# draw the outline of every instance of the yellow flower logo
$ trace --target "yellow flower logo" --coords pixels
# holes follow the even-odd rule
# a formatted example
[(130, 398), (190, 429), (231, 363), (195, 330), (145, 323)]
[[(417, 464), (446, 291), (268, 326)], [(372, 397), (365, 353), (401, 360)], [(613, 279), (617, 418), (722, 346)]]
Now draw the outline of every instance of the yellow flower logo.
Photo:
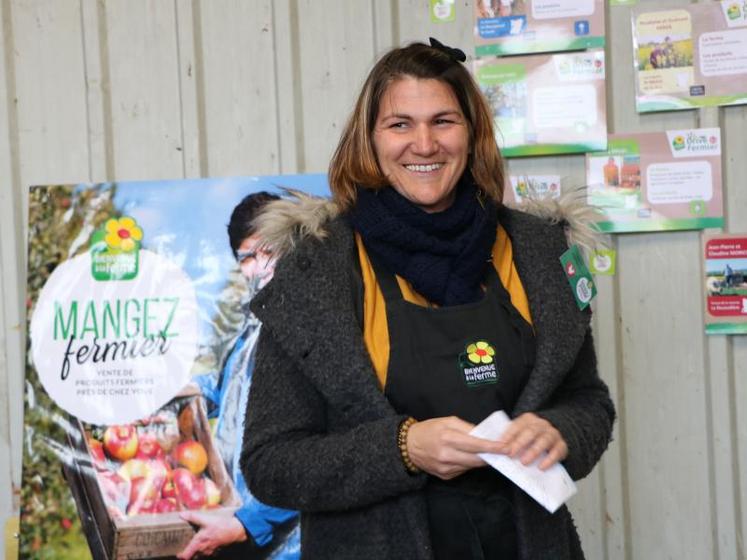
[(673, 147), (678, 150), (684, 148), (685, 144), (685, 139), (680, 135), (674, 137), (673, 142)]
[(475, 364), (488, 364), (493, 362), (493, 357), (495, 353), (494, 349), (485, 341), (478, 341), (467, 346), (466, 352), (470, 361)]
[(131, 252), (137, 247), (137, 243), (142, 239), (143, 233), (141, 229), (133, 218), (125, 216), (118, 219), (114, 218), (110, 218), (105, 225), (105, 232), (106, 230), (105, 240), (109, 248), (114, 249), (119, 249), (125, 252)]

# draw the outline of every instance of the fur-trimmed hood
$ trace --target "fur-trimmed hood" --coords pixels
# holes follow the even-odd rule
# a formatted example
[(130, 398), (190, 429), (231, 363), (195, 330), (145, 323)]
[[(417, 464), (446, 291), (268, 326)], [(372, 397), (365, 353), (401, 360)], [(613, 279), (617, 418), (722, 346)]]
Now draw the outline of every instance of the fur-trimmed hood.
[[(264, 245), (280, 257), (292, 251), (297, 243), (307, 237), (322, 239), (327, 235), (326, 224), (340, 214), (340, 208), (331, 200), (306, 194), (299, 191), (286, 189), (288, 197), (270, 202), (255, 220), (255, 228)], [(594, 224), (598, 217), (597, 210), (586, 204), (585, 198), (586, 194), (585, 189), (576, 189), (563, 193), (558, 199), (542, 198), (529, 198), (520, 206), (511, 206), (513, 209), (540, 217), (552, 224), (563, 223), (568, 245), (577, 244), (587, 255), (601, 244), (599, 231)]]

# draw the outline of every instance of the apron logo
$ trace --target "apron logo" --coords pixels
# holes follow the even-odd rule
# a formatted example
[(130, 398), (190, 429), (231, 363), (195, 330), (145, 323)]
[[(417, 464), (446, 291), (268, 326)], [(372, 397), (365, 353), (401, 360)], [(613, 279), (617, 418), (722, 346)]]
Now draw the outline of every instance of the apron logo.
[(464, 352), (459, 355), (459, 368), (464, 377), (464, 380), (468, 387), (472, 387), (487, 384), (496, 384), (498, 379), (498, 374), (494, 359), (495, 352), (492, 346), (487, 342), (481, 340), (467, 345)]

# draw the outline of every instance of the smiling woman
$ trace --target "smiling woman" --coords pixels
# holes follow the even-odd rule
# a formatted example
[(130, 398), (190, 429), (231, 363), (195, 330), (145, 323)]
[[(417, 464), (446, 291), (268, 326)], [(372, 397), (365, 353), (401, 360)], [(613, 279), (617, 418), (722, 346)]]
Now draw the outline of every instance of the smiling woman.
[(469, 149), (469, 132), (465, 117), (453, 92), (447, 85), (434, 79), (423, 80), (410, 77), (404, 77), (392, 83), (383, 97), (374, 130), (374, 148), (381, 170), (396, 191), (405, 198), (427, 212), (438, 212), (450, 207), (456, 194), (454, 189), (467, 164)]
[[(263, 502), (302, 511), (302, 550), (305, 558), (521, 559), (580, 559), (584, 555), (567, 508), (549, 514), (479, 457), (484, 453), (504, 454), (544, 470), (561, 461), (574, 479), (586, 476), (609, 442), (614, 414), (607, 388), (598, 377), (587, 312), (577, 309), (558, 257), (568, 249), (562, 226), (502, 207), (503, 165), (493, 134), (491, 111), (465, 67), (463, 52), (433, 42), (394, 49), (377, 62), (366, 80), (331, 163), (329, 176), (334, 202), (304, 200), (271, 202), (259, 220), (258, 233), (279, 259), (274, 278), (253, 301), (252, 308), (263, 324), (247, 415), (247, 442), (241, 464), (251, 490)], [(496, 410), (505, 410), (514, 420), (498, 442), (471, 436), (474, 426)]]

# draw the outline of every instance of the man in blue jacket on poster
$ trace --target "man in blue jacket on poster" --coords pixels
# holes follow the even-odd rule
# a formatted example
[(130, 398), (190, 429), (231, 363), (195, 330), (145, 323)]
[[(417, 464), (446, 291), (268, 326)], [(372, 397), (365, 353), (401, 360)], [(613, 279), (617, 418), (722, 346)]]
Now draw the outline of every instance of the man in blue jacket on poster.
[[(258, 501), (249, 491), (240, 470), (239, 462), (244, 430), (244, 417), (254, 363), (256, 344), (261, 326), (246, 306), (244, 324), (225, 357), (220, 375), (214, 373), (197, 376), (193, 379), (206, 399), (211, 404), (209, 418), (217, 418), (214, 429), (215, 442), (243, 504), (230, 519), (193, 511), (182, 512), (181, 517), (198, 528), (197, 533), (178, 557), (187, 560), (197, 556), (213, 556), (221, 558), (296, 560), (300, 557), (300, 530), (297, 520), (297, 512), (268, 506)], [(267, 203), (279, 197), (270, 193), (258, 192), (247, 196), (233, 210), (228, 227), (229, 242), (242, 274), (255, 290), (259, 290), (273, 277), (275, 262), (271, 253), (260, 248), (260, 241), (252, 225), (255, 216)]]

